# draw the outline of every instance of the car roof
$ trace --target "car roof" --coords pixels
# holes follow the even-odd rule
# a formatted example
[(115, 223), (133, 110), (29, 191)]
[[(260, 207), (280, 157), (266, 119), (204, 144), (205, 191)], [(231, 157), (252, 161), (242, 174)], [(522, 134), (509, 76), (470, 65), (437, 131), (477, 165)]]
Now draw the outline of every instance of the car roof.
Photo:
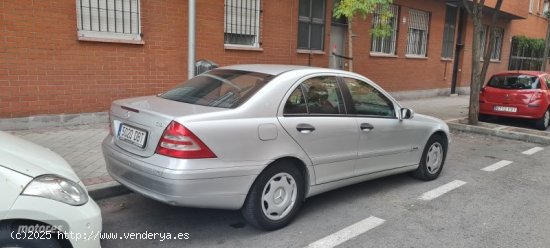
[(219, 68), (220, 69), (241, 70), (245, 71), (249, 71), (267, 74), (274, 75), (278, 75), (287, 72), (292, 71), (303, 70), (307, 70), (323, 72), (342, 72), (344, 71), (326, 68), (305, 66), (301, 65), (293, 65), (271, 64), (241, 64), (239, 65), (235, 65), (227, 66)]
[(520, 74), (535, 76), (538, 76), (543, 75), (548, 73), (541, 71), (530, 71), (520, 70), (516, 70), (514, 71), (506, 71), (493, 74), (496, 75), (504, 75), (515, 74), (513, 75)]

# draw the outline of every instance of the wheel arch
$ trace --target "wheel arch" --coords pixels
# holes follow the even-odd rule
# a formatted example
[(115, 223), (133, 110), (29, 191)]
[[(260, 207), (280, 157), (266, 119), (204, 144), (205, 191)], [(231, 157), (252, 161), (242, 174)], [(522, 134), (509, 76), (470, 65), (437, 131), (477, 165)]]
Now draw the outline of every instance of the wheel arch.
[[(30, 219), (18, 218), (15, 218), (11, 219), (6, 219), (0, 220), (0, 226), (7, 225), (15, 224), (20, 225), (38, 225), (50, 227), (53, 227), (53, 225), (41, 221)], [(61, 247), (66, 248), (73, 248), (73, 246), (67, 237), (60, 239), (56, 238), (61, 246)]]

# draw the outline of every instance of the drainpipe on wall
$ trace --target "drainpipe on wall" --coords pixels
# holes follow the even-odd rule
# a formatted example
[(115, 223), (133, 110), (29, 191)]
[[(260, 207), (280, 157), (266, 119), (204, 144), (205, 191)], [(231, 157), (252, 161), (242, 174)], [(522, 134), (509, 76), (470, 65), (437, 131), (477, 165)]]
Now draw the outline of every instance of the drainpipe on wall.
[(194, 0), (189, 0), (188, 3), (188, 79), (190, 79), (194, 76), (195, 72), (195, 7), (196, 1)]

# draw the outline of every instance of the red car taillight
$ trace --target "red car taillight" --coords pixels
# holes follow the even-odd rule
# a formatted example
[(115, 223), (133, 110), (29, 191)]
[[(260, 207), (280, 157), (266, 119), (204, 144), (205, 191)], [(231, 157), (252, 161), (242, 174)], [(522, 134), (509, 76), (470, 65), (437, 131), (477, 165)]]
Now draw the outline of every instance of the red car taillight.
[(540, 102), (543, 98), (543, 93), (541, 92), (537, 92), (535, 93), (534, 93), (530, 100), (529, 104), (527, 105), (530, 107), (537, 107), (541, 106), (541, 102)]
[(159, 154), (171, 157), (185, 159), (214, 158), (217, 156), (195, 135), (181, 124), (177, 122), (172, 121), (163, 133), (156, 149), (156, 153)]
[(484, 96), (485, 88), (481, 88), (480, 93), (479, 99), (479, 103), (485, 103)]

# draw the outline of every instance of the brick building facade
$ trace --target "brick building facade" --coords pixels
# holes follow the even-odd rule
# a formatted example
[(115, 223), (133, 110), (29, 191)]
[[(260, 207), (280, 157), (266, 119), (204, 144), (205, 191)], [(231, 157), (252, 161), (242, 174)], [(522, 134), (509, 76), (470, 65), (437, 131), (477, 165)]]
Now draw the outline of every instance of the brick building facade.
[[(0, 1), (0, 118), (14, 118), (31, 116), (105, 112), (114, 99), (159, 93), (187, 78), (187, 0), (102, 0), (98, 1), (80, 0), (37, 1), (20, 0), (16, 1)], [(196, 29), (196, 58), (212, 60), (220, 65), (251, 63), (293, 64), (329, 67), (332, 59), (345, 66), (345, 61), (332, 56), (334, 29), (346, 27), (332, 19), (333, 0), (247, 0), (258, 12), (249, 12), (239, 21), (235, 21), (237, 7), (228, 11), (227, 5), (237, 1), (231, 0), (197, 0)], [(424, 0), (395, 0), (395, 42), (386, 42), (391, 48), (382, 48), (381, 53), (374, 49), (370, 30), (375, 16), (354, 20), (354, 71), (365, 75), (397, 95), (424, 89), (433, 94), (448, 94), (456, 71), (456, 86), (460, 89), (469, 85), (471, 56), (472, 22), (463, 15), (463, 47), (456, 54), (460, 12), (456, 16), (451, 43), (452, 57), (442, 58), (445, 36), (448, 5), (462, 1)], [(507, 69), (511, 37), (517, 34), (540, 38), (545, 36), (547, 22), (541, 15), (544, 4), (543, 0), (506, 1), (498, 25), (503, 31), (498, 59), (491, 62), (489, 73)], [(496, 0), (487, 2), (485, 22), (489, 22), (489, 14)], [(234, 31), (227, 31), (236, 22), (249, 24)], [(537, 10), (529, 13), (530, 1), (538, 5)], [(412, 38), (418, 42), (416, 46), (409, 43)], [(322, 11), (322, 16), (315, 16), (314, 11)], [(312, 30), (310, 34), (303, 36), (304, 30)], [(251, 43), (247, 45), (233, 44), (238, 42)], [(347, 44), (343, 35), (341, 44)], [(121, 33), (110, 36), (108, 32)], [(454, 71), (456, 57), (459, 60)], [(319, 29), (321, 34), (313, 37)]]

